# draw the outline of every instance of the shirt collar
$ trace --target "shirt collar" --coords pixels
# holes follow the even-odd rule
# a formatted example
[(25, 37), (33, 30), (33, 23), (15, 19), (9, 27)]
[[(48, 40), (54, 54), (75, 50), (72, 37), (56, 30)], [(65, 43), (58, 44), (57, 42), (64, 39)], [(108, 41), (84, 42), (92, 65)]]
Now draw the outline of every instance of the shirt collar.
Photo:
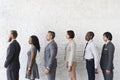
[(109, 40), (106, 42), (105, 43), (106, 45), (111, 41)]
[(88, 43), (93, 42), (93, 40), (89, 40), (89, 41), (86, 42)]
[(52, 42), (53, 41), (55, 40), (51, 40), (47, 42), (49, 43), (48, 44)]
[(10, 43), (10, 44), (15, 40), (17, 39), (12, 39)]

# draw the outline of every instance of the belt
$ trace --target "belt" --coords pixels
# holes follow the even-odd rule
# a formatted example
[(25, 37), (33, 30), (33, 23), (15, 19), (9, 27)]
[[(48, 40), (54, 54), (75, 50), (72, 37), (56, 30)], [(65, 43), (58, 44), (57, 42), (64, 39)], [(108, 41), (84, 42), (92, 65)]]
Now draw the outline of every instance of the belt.
[(93, 61), (95, 59), (91, 58), (93, 59), (86, 59), (86, 61)]

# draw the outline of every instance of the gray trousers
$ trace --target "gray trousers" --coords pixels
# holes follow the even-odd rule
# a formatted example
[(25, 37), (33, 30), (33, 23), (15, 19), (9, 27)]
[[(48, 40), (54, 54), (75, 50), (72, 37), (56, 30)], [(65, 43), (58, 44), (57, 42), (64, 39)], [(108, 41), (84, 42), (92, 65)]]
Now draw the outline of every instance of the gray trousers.
[(48, 80), (55, 80), (56, 74), (56, 68), (51, 70), (50, 71), (48, 75), (47, 74)]
[(111, 70), (109, 76), (107, 73), (106, 75), (106, 70), (102, 70), (104, 78), (104, 80), (113, 80), (113, 70)]
[(7, 80), (19, 80), (19, 70), (13, 70), (7, 69)]

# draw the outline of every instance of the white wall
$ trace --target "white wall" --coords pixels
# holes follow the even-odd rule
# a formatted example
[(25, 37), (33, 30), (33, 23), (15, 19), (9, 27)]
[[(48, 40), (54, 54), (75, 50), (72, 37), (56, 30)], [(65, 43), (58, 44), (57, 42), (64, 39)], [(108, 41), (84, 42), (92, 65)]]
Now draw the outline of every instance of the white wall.
[[(120, 61), (119, 56), (120, 58), (119, 49), (120, 45), (119, 44), (119, 40), (120, 36), (119, 32), (120, 20), (120, 0), (0, 0), (0, 51), (0, 79), (5, 80), (6, 80), (6, 69), (3, 67), (6, 56), (6, 50), (8, 46), (7, 38), (10, 30), (15, 29), (18, 31), (19, 35), (17, 39), (20, 42), (22, 49), (20, 56), (21, 67), (20, 74), (20, 80), (27, 80), (23, 77), (25, 77), (25, 73), (27, 58), (27, 54), (26, 54), (30, 46), (29, 46), (28, 42), (29, 36), (35, 34), (40, 37), (39, 38), (41, 45), (41, 51), (37, 56), (37, 62), (39, 66), (39, 71), (41, 79), (39, 80), (47, 80), (46, 77), (43, 72), (44, 70), (43, 54), (44, 48), (46, 44), (45, 36), (48, 30), (52, 30), (56, 32), (56, 37), (55, 39), (58, 44), (59, 49), (58, 56), (58, 67), (56, 80), (68, 80), (67, 73), (65, 70), (65, 63), (63, 59), (64, 49), (66, 42), (67, 42), (65, 37), (66, 33), (67, 30), (71, 29), (75, 31), (76, 35), (77, 51), (78, 57), (77, 76), (78, 80), (87, 80), (87, 76), (86, 72), (85, 63), (86, 62), (82, 61), (82, 56), (85, 43), (84, 37), (87, 31), (94, 31), (95, 35), (96, 35), (94, 39), (94, 40), (99, 48), (100, 52), (103, 44), (102, 36), (105, 31), (110, 31), (113, 35), (113, 44), (114, 42), (116, 48), (114, 61), (115, 67), (114, 73), (115, 72), (114, 80), (118, 80), (120, 77)], [(99, 73), (96, 78), (98, 78), (95, 80), (102, 80), (103, 78), (101, 72), (99, 68)]]

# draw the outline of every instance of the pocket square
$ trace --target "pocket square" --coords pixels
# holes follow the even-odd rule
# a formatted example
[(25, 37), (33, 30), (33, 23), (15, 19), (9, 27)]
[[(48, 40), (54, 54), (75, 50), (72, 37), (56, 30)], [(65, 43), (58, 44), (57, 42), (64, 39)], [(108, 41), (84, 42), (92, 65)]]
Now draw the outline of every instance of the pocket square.
[(108, 50), (106, 47), (104, 50)]

